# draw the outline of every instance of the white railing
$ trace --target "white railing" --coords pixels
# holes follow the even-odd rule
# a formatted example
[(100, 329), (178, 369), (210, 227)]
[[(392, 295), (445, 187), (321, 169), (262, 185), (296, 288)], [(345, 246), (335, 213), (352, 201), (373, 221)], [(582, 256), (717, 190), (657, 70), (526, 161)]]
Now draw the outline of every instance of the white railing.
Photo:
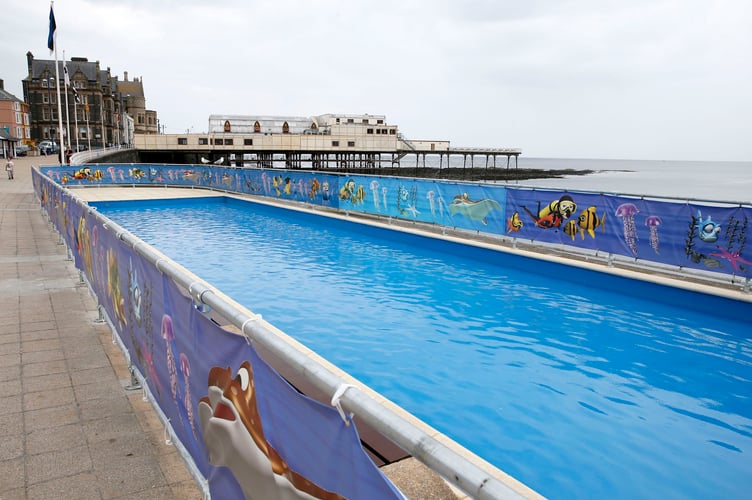
[(71, 156), (71, 165), (79, 165), (91, 162), (94, 160), (121, 150), (132, 149), (131, 147), (123, 146), (114, 146), (101, 149), (95, 149), (76, 153)]

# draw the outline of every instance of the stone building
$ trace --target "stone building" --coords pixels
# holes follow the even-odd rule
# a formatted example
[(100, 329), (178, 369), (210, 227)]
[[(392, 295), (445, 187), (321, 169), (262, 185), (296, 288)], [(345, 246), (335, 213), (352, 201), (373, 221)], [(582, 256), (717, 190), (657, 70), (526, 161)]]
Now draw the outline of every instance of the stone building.
[[(71, 83), (67, 90), (64, 84), (64, 62), (58, 61), (58, 75), (60, 79), (61, 109), (63, 116), (63, 129), (70, 129), (70, 141), (65, 141), (80, 149), (104, 147), (115, 144), (132, 144), (133, 134), (157, 134), (157, 111), (147, 110), (142, 79), (128, 80), (127, 71), (122, 80), (111, 74), (110, 68), (102, 69), (99, 62), (91, 62), (86, 58), (74, 57), (66, 63)], [(22, 82), (25, 102), (29, 105), (31, 139), (36, 141), (53, 140), (59, 141), (56, 75), (54, 60), (35, 59), (32, 53), (27, 52), (28, 75)], [(66, 97), (68, 111), (66, 120)], [(76, 102), (75, 93), (80, 98)]]

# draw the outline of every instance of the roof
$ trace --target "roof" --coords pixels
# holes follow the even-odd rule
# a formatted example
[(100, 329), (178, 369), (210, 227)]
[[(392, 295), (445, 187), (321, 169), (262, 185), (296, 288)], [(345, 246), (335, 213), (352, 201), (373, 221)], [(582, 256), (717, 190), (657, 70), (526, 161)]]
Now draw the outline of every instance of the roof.
[(289, 132), (293, 134), (298, 133), (302, 133), (311, 129), (311, 125), (315, 123), (315, 119), (310, 117), (290, 116), (272, 116), (250, 115), (210, 115), (209, 120), (209, 133), (218, 133), (224, 131), (224, 122), (229, 121), (231, 126), (231, 130), (236, 133), (254, 133), (254, 124), (258, 121), (262, 132), (270, 131), (276, 133), (282, 131), (284, 123), (287, 123)]
[[(79, 71), (90, 81), (98, 81), (98, 76), (97, 71), (98, 63), (86, 61), (72, 60), (66, 62), (69, 73), (72, 77)], [(47, 71), (54, 75), (55, 71), (55, 61), (49, 60), (33, 59), (31, 67), (31, 79), (40, 79)], [(63, 61), (58, 61), (59, 78), (63, 78), (64, 73), (63, 66)]]
[(122, 81), (118, 79), (117, 82), (117, 91), (122, 94), (128, 94), (136, 96), (144, 97), (143, 85), (141, 81)]
[(20, 102), (24, 102), (23, 100), (16, 97), (12, 94), (4, 89), (0, 89), (0, 100), (7, 100)]

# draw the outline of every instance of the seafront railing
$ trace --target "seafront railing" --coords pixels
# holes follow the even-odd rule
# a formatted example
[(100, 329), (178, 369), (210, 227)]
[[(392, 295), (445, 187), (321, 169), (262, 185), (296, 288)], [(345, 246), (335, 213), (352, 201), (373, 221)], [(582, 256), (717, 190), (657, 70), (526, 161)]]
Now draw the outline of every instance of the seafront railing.
[[(401, 498), (401, 493), (378, 471), (361, 446), (356, 422), (364, 422), (474, 498), (517, 498), (536, 494), (322, 360), (256, 315), (222, 294), (83, 202), (59, 175), (59, 183), (34, 168), (33, 183), (45, 211), (63, 239), (111, 325), (145, 391), (164, 418), (170, 439), (174, 437), (207, 497), (236, 498), (253, 492), (300, 489), (311, 495), (352, 498)], [(288, 369), (312, 384), (331, 403), (329, 407), (302, 395), (278, 375), (259, 353), (259, 349), (283, 360)], [(146, 178), (133, 166), (122, 166), (138, 178)], [(115, 181), (120, 177), (117, 170), (107, 171)]]
[(101, 158), (112, 154), (113, 153), (132, 148), (121, 146), (113, 146), (109, 147), (81, 151), (73, 154), (70, 161), (71, 165), (79, 165), (94, 161)]

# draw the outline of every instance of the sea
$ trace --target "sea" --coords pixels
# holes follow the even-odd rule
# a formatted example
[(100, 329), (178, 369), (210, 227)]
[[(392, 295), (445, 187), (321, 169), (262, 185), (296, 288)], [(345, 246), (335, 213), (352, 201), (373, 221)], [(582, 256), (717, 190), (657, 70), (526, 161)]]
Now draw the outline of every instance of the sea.
[[(534, 179), (508, 183), (521, 187), (532, 187), (595, 192), (620, 195), (629, 195), (651, 197), (664, 197), (690, 201), (714, 201), (747, 205), (752, 205), (752, 161), (729, 162), (717, 161), (668, 161), (646, 160), (582, 159), (536, 158), (520, 156), (517, 163), (518, 168), (556, 170), (570, 169), (594, 172), (587, 175), (571, 175), (560, 178)], [(510, 168), (514, 168), (514, 159), (512, 159)]]

